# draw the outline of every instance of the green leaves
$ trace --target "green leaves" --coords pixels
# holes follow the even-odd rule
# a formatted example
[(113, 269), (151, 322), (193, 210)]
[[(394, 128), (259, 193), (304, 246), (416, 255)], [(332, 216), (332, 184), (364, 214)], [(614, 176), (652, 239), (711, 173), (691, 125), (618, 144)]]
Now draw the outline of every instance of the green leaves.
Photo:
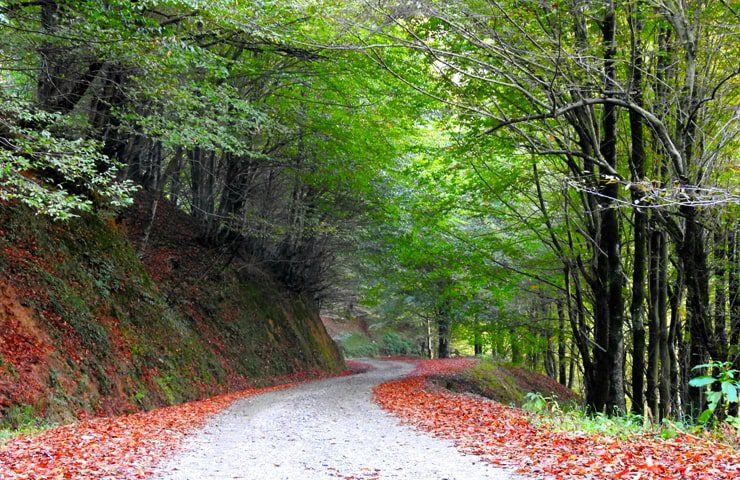
[(117, 179), (120, 166), (101, 153), (101, 145), (97, 142), (80, 138), (69, 138), (61, 134), (65, 127), (66, 118), (60, 115), (36, 110), (31, 104), (0, 96), (0, 102), (3, 106), (2, 127), (6, 132), (0, 147), (0, 200), (19, 201), (38, 212), (59, 220), (67, 219), (92, 210), (95, 199), (114, 208), (122, 207), (131, 204), (131, 195), (135, 190), (133, 183)]
[(689, 385), (693, 387), (697, 387), (697, 388), (713, 384), (716, 380), (714, 377), (706, 376), (693, 377), (689, 382)]
[(725, 381), (721, 383), (721, 391), (722, 393), (729, 403), (738, 403), (738, 386), (737, 382), (734, 383), (729, 381)]
[[(739, 371), (731, 368), (732, 362), (722, 362), (712, 361), (708, 363), (695, 366), (691, 370), (704, 369), (712, 369), (713, 375), (704, 375), (692, 378), (688, 382), (690, 386), (697, 388), (710, 387), (719, 382), (719, 391), (708, 389), (706, 393), (707, 407), (698, 418), (699, 423), (706, 424), (710, 422), (718, 411), (723, 410), (724, 413), (724, 407), (730, 404), (738, 403), (738, 392), (740, 389), (740, 383), (736, 378)], [(728, 423), (737, 427), (739, 423), (735, 417), (727, 417)]]

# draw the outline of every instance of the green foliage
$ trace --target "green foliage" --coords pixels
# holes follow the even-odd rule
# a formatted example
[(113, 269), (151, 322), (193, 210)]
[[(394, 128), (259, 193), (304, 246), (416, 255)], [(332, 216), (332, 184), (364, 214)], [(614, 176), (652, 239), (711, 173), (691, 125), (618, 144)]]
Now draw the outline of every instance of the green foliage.
[[(560, 404), (555, 397), (548, 397), (538, 393), (527, 393), (524, 409), (537, 415), (531, 418), (536, 422), (542, 422), (553, 428), (564, 431), (599, 433), (618, 438), (627, 439), (632, 436), (646, 434), (657, 435), (666, 439), (673, 438), (683, 433), (701, 431), (701, 427), (689, 419), (688, 423), (666, 419), (656, 424), (643, 416), (630, 413), (616, 416), (601, 413), (591, 414), (585, 412), (582, 408), (569, 404)], [(710, 368), (716, 372), (715, 376), (695, 376), (689, 383), (694, 388), (708, 388), (707, 397), (709, 407), (697, 421), (705, 426), (711, 422), (719, 405), (729, 406), (730, 401), (724, 397), (733, 398), (731, 386), (737, 388), (737, 382), (734, 378), (737, 373), (731, 369), (731, 365), (724, 362), (712, 362), (696, 366), (695, 369)], [(729, 385), (721, 391), (711, 391), (712, 385), (723, 382)], [(727, 422), (737, 428), (736, 419), (728, 416)]]
[(355, 332), (343, 335), (335, 339), (345, 356), (349, 358), (385, 356), (404, 356), (415, 355), (418, 353), (412, 342), (399, 333), (389, 330), (382, 334), (378, 341), (362, 333)]
[[(560, 403), (556, 396), (545, 396), (536, 392), (531, 392), (526, 395), (526, 401), (523, 405), (523, 409), (532, 414), (531, 421), (545, 424), (560, 431), (581, 432), (604, 434), (617, 438), (626, 439), (632, 436), (648, 433), (655, 433), (655, 427), (642, 416), (629, 413), (625, 415), (614, 416), (601, 413), (593, 414), (586, 413), (584, 409), (571, 403)], [(669, 428), (660, 428), (661, 435), (668, 439), (676, 431)]]
[[(740, 388), (740, 379), (737, 378), (740, 372), (732, 367), (732, 362), (724, 362), (712, 361), (708, 363), (695, 366), (691, 370), (706, 369), (712, 369), (713, 375), (700, 375), (689, 380), (689, 386), (696, 388), (706, 388), (707, 407), (698, 418), (698, 422), (706, 425), (712, 423), (718, 413), (724, 414), (732, 404), (738, 404), (738, 392)], [(726, 416), (725, 421), (740, 430), (740, 417)]]
[(0, 416), (0, 447), (4, 440), (17, 436), (27, 434), (34, 433), (53, 426), (41, 418), (35, 408), (31, 405), (20, 404), (22, 405), (13, 405), (4, 410), (1, 418)]
[(345, 357), (349, 358), (366, 357), (374, 357), (379, 355), (380, 349), (379, 345), (367, 336), (361, 333), (353, 333), (341, 336), (335, 339), (343, 353)]
[(117, 209), (131, 204), (131, 195), (135, 189), (131, 181), (118, 181), (117, 176), (120, 166), (101, 153), (98, 142), (81, 138), (69, 139), (61, 134), (66, 119), (61, 115), (37, 110), (30, 103), (8, 98), (3, 95), (0, 99), (0, 135), (3, 139), (0, 149), (0, 200), (18, 200), (38, 212), (56, 219), (67, 219), (92, 210), (96, 198), (104, 204)]
[(415, 354), (415, 349), (411, 342), (396, 332), (390, 331), (384, 333), (381, 342), (381, 350), (384, 355), (393, 356), (405, 356)]
[(653, 431), (653, 427), (648, 423), (645, 422), (644, 417), (630, 413), (623, 415), (608, 415), (601, 413), (593, 415), (584, 414), (582, 410), (571, 410), (565, 414), (553, 417), (553, 423), (566, 431), (584, 431), (594, 433), (602, 433), (616, 438), (627, 439), (631, 436)]
[(534, 413), (542, 413), (546, 411), (550, 411), (559, 409), (558, 404), (555, 397), (546, 397), (537, 392), (528, 392), (526, 395), (526, 400), (522, 406), (523, 409)]

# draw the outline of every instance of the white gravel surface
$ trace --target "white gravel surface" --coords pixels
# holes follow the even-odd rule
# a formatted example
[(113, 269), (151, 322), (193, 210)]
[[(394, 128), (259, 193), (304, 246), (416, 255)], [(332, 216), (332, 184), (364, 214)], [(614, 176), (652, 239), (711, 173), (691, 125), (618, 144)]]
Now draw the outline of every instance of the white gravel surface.
[(474, 456), (462, 455), (450, 442), (432, 437), (399, 423), (397, 419), (380, 409), (372, 400), (372, 390), (374, 386), (410, 373), (414, 366), (403, 362), (364, 360), (376, 368), (366, 373), (304, 384), (294, 388), (265, 394), (239, 400), (230, 408), (211, 419), (205, 428), (189, 437), (178, 454), (162, 463), (155, 478), (163, 480), (239, 479), (256, 480), (392, 479), (425, 480), (512, 480), (523, 478), (493, 466)]

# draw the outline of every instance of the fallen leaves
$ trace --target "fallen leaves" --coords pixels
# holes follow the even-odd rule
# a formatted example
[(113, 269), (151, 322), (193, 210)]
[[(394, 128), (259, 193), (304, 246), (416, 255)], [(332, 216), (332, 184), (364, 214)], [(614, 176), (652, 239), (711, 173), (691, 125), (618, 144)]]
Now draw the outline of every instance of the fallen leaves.
[(654, 479), (719, 480), (740, 478), (740, 460), (736, 450), (705, 443), (686, 436), (665, 440), (646, 435), (628, 440), (620, 440), (604, 435), (555, 432), (530, 423), (522, 410), (468, 395), (457, 394), (431, 385), (426, 378), (431, 375), (459, 371), (471, 364), (469, 359), (415, 361), (418, 370), (410, 377), (377, 386), (375, 390), (375, 399), (385, 409), (401, 417), (404, 422), (442, 437), (454, 440), (457, 446), (465, 452), (477, 455), (494, 464), (514, 468), (521, 473), (556, 479)]
[[(78, 480), (115, 480), (148, 478), (159, 461), (174, 450), (183, 438), (190, 432), (204, 425), (208, 418), (229, 406), (238, 399), (291, 387), (308, 378), (308, 374), (304, 372), (282, 378), (283, 384), (264, 388), (251, 388), (211, 398), (124, 416), (99, 418), (48, 430), (36, 435), (20, 437), (11, 440), (0, 448), (0, 479), (9, 480), (73, 479)], [(311, 372), (313, 380), (328, 375)], [(349, 369), (341, 375), (350, 374)], [(351, 368), (360, 368), (351, 364)]]

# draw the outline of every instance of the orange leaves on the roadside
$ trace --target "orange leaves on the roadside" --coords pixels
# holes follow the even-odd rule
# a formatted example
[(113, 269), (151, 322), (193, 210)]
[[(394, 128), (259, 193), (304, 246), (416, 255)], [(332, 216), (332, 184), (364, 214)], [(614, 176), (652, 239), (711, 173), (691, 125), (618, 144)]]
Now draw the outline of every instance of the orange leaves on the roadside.
[(125, 416), (95, 419), (46, 431), (38, 435), (18, 438), (11, 441), (0, 450), (0, 479), (132, 479), (147, 478), (160, 458), (172, 450), (188, 431), (203, 425), (208, 417), (226, 407), (239, 398), (286, 386), (263, 389), (250, 389), (209, 399)]
[(457, 394), (431, 385), (425, 378), (430, 375), (460, 370), (466, 366), (465, 360), (418, 361), (416, 373), (408, 378), (383, 384), (375, 388), (375, 400), (385, 409), (401, 417), (403, 421), (441, 437), (452, 439), (462, 451), (480, 456), (493, 464), (513, 468), (522, 473), (532, 474), (539, 478), (572, 479), (596, 479), (727, 480), (740, 478), (740, 459), (737, 452), (731, 448), (708, 444), (687, 436), (666, 440), (647, 435), (626, 440), (620, 440), (604, 435), (557, 432), (529, 423), (523, 411), (477, 397)]
[[(79, 480), (115, 480), (148, 478), (159, 461), (174, 450), (187, 433), (204, 425), (209, 417), (229, 406), (237, 399), (294, 386), (299, 381), (328, 376), (317, 372), (303, 372), (281, 378), (286, 382), (294, 382), (266, 388), (251, 388), (211, 398), (124, 416), (94, 419), (48, 430), (37, 435), (21, 437), (12, 440), (0, 448), (0, 480), (10, 480), (72, 479)], [(361, 366), (350, 365), (353, 369)]]

